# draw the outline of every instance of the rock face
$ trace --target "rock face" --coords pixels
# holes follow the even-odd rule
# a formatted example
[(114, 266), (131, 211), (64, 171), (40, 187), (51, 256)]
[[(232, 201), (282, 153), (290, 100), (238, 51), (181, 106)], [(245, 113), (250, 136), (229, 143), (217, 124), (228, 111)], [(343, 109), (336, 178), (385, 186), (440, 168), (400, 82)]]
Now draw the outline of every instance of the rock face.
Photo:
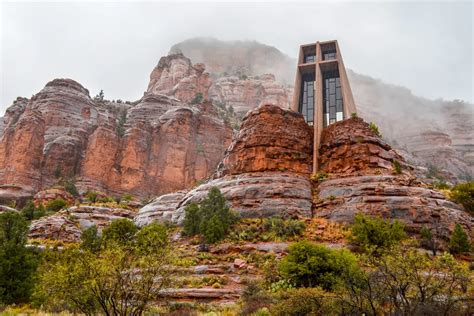
[(96, 206), (74, 206), (59, 212), (53, 215), (41, 218), (32, 222), (29, 231), (29, 238), (38, 238), (56, 240), (60, 240), (68, 242), (75, 242), (80, 241), (82, 231), (91, 226), (96, 225), (100, 231), (114, 220), (124, 218), (131, 219), (135, 216), (135, 211), (119, 208), (112, 208)]
[(180, 191), (176, 192), (162, 195), (156, 198), (151, 202), (139, 210), (139, 214), (134, 218), (134, 222), (139, 226), (145, 226), (155, 221), (173, 221), (173, 214), (177, 208), (180, 202), (184, 197), (186, 195), (186, 191)]
[(0, 139), (0, 201), (23, 200), (34, 195), (37, 191), (54, 185), (62, 178), (75, 178), (77, 187), (82, 191), (89, 189), (104, 191), (110, 194), (132, 193), (140, 198), (187, 188), (211, 174), (231, 141), (232, 131), (217, 114), (208, 102), (190, 107), (173, 98), (162, 95), (148, 94), (136, 103), (128, 104), (92, 100), (87, 90), (75, 81), (67, 79), (56, 79), (47, 84), (44, 89), (30, 100), (19, 99), (8, 109), (4, 119), (5, 127)]
[(263, 105), (251, 111), (245, 116), (239, 133), (227, 151), (224, 158), (212, 180), (188, 192), (176, 205), (176, 200), (171, 204), (167, 202), (168, 198), (174, 199), (174, 196), (164, 197), (162, 202), (159, 197), (154, 203), (141, 209), (136, 221), (147, 215), (151, 209), (156, 209), (156, 219), (166, 220), (181, 223), (184, 218), (184, 207), (191, 202), (200, 202), (207, 194), (209, 189), (214, 186), (218, 187), (235, 210), (245, 217), (264, 217), (273, 215), (292, 216), (311, 216), (311, 186), (309, 180), (312, 162), (312, 130), (305, 122), (300, 114), (285, 110), (275, 105)]
[(74, 197), (69, 193), (62, 189), (55, 188), (51, 188), (46, 190), (40, 191), (34, 195), (33, 200), (34, 203), (37, 208), (40, 204), (41, 204), (45, 206), (51, 201), (58, 199), (61, 199), (65, 201), (70, 205), (74, 203)]
[[(360, 212), (374, 216), (400, 220), (406, 223), (409, 230), (414, 233), (418, 233), (423, 226), (430, 228), (442, 239), (447, 240), (456, 223), (460, 223), (467, 231), (471, 231), (473, 224), (473, 219), (457, 205), (446, 200), (443, 194), (430, 189), (416, 178), (412, 174), (411, 168), (385, 143), (373, 133), (368, 124), (357, 118), (353, 118), (332, 124), (323, 132), (320, 150), (320, 160), (322, 170), (331, 174), (329, 178), (316, 185), (315, 190), (317, 197), (312, 214), (338, 222), (351, 222), (356, 214)], [(402, 169), (399, 175), (393, 166), (394, 159), (399, 162)]]
[(148, 87), (147, 94), (163, 94), (175, 97), (183, 102), (188, 103), (194, 98), (196, 94), (201, 93), (204, 99), (208, 99), (208, 90), (211, 85), (211, 79), (209, 73), (205, 72), (205, 65), (201, 63), (192, 66), (190, 59), (179, 53), (169, 55), (161, 58), (158, 64), (151, 73)]
[(274, 74), (265, 74), (260, 76), (239, 77), (235, 76), (227, 76), (221, 77), (215, 80), (209, 90), (209, 98), (213, 101), (217, 103), (225, 104), (232, 107), (236, 113), (242, 117), (247, 111), (256, 107), (262, 103), (278, 105), (285, 109), (289, 108), (292, 89), (287, 88), (276, 82)]

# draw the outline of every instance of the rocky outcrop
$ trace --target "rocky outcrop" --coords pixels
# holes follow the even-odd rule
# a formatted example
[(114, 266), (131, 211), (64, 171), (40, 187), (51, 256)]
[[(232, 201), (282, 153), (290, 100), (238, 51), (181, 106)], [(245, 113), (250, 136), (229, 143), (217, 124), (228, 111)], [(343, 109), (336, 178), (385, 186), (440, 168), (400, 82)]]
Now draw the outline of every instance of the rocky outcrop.
[(209, 73), (205, 72), (205, 66), (203, 63), (192, 65), (190, 59), (179, 53), (162, 57), (150, 76), (150, 80), (146, 94), (162, 94), (175, 97), (183, 102), (188, 103), (193, 100), (198, 93), (202, 95), (204, 99), (208, 99), (208, 90), (211, 85), (211, 79)]
[(209, 189), (214, 186), (218, 187), (235, 210), (245, 217), (265, 217), (275, 215), (280, 215), (289, 217), (298, 216), (311, 216), (311, 186), (309, 180), (312, 162), (312, 130), (305, 122), (301, 115), (281, 108), (275, 105), (263, 105), (251, 111), (245, 116), (239, 133), (226, 152), (225, 156), (217, 171), (214, 175), (214, 179), (191, 190), (176, 204), (176, 200), (170, 205), (167, 201), (169, 197), (164, 197), (162, 202), (159, 197), (153, 204), (142, 209), (135, 221), (141, 220), (142, 216), (149, 216), (150, 210), (157, 209), (154, 217), (158, 220), (170, 220), (181, 224), (184, 218), (184, 209), (189, 203), (201, 201), (207, 194)]
[[(374, 216), (400, 220), (406, 223), (408, 230), (413, 233), (419, 233), (422, 227), (431, 228), (441, 239), (448, 240), (455, 223), (460, 223), (468, 231), (472, 231), (473, 225), (473, 218), (463, 211), (461, 207), (449, 201), (439, 192), (431, 189), (412, 174), (412, 168), (370, 129), (368, 124), (357, 118), (353, 118), (330, 125), (323, 133), (320, 150), (320, 161), (322, 171), (329, 173), (329, 177), (315, 185), (315, 192), (317, 197), (314, 204), (313, 214), (318, 217), (323, 217), (333, 221), (347, 223), (351, 222), (356, 214), (360, 212)], [(401, 171), (394, 167), (394, 160), (400, 164)]]
[(41, 218), (32, 222), (30, 226), (28, 237), (55, 240), (60, 240), (68, 242), (79, 242), (82, 231), (94, 225), (101, 230), (114, 220), (123, 218), (132, 219), (135, 215), (135, 211), (127, 209), (96, 206), (86, 206), (74, 206), (59, 212), (53, 215)]
[(45, 206), (51, 201), (59, 199), (61, 199), (65, 201), (70, 205), (74, 203), (74, 197), (69, 193), (63, 189), (59, 188), (52, 188), (46, 190), (40, 191), (34, 195), (33, 200), (34, 203), (37, 208), (40, 204), (41, 204)]
[(139, 210), (138, 215), (134, 218), (134, 222), (139, 226), (145, 226), (155, 221), (167, 221), (171, 222), (173, 221), (172, 217), (178, 207), (179, 204), (186, 194), (186, 191), (180, 191), (172, 193), (166, 194), (159, 196)]
[(7, 204), (9, 200), (23, 201), (31, 197), (39, 190), (53, 186), (62, 178), (75, 178), (77, 187), (83, 192), (89, 189), (97, 190), (116, 195), (130, 193), (142, 198), (191, 187), (199, 180), (209, 176), (223, 156), (224, 151), (231, 141), (232, 130), (218, 115), (210, 103), (202, 103), (189, 107), (176, 99), (163, 95), (148, 94), (139, 101), (132, 104), (116, 103), (91, 99), (87, 90), (75, 81), (68, 79), (56, 79), (47, 84), (43, 90), (30, 99), (19, 99), (8, 109), (4, 119), (5, 127), (0, 139), (0, 200)]
[(289, 108), (292, 89), (287, 88), (276, 82), (274, 74), (266, 74), (258, 76), (241, 77), (233, 76), (224, 76), (216, 79), (213, 83), (209, 90), (209, 98), (214, 102), (218, 104), (224, 104), (228, 106), (232, 106), (233, 110), (242, 118), (247, 111), (256, 107), (262, 103), (278, 105), (285, 109)]

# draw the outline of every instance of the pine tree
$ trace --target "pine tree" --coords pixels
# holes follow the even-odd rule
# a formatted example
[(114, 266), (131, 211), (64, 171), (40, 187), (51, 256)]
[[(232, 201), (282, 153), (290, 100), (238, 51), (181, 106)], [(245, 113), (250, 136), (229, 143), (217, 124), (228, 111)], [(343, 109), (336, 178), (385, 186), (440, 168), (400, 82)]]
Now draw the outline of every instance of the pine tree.
[(456, 224), (455, 228), (452, 234), (450, 239), (449, 246), (451, 253), (456, 254), (465, 253), (470, 251), (470, 243), (468, 237), (466, 233), (462, 228), (460, 224)]

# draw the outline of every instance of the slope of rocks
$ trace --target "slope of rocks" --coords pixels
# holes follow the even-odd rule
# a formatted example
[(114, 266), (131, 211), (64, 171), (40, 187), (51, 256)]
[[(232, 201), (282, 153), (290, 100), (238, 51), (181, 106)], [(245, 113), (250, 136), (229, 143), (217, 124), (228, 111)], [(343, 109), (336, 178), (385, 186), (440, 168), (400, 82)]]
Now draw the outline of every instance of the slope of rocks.
[[(461, 207), (451, 202), (447, 201), (443, 194), (433, 190), (413, 176), (411, 167), (370, 129), (368, 124), (358, 118), (352, 118), (331, 125), (323, 132), (320, 150), (320, 158), (321, 170), (328, 174), (328, 178), (315, 185), (316, 199), (314, 205), (313, 214), (318, 217), (323, 217), (333, 221), (347, 223), (352, 221), (355, 215), (360, 212), (385, 218), (398, 219), (406, 223), (409, 231), (417, 234), (424, 226), (433, 230), (442, 239), (447, 240), (456, 223), (460, 223), (467, 231), (471, 231), (473, 224), (473, 218), (463, 211)], [(395, 166), (397, 161), (400, 165), (402, 170), (398, 170)]]
[[(146, 215), (149, 219), (162, 220), (170, 220), (174, 222), (181, 223), (184, 218), (184, 209), (187, 204), (200, 201), (206, 196), (209, 189), (214, 186), (219, 188), (235, 210), (245, 217), (265, 217), (274, 215), (291, 216), (311, 216), (311, 188), (309, 180), (312, 162), (312, 130), (305, 122), (301, 114), (292, 112), (275, 105), (262, 105), (251, 111), (245, 116), (239, 133), (226, 152), (225, 156), (217, 171), (214, 175), (214, 179), (191, 190), (176, 204), (175, 195), (163, 196), (141, 209), (135, 221), (142, 224), (146, 214), (155, 213), (153, 217)], [(171, 199), (174, 203), (167, 203)]]

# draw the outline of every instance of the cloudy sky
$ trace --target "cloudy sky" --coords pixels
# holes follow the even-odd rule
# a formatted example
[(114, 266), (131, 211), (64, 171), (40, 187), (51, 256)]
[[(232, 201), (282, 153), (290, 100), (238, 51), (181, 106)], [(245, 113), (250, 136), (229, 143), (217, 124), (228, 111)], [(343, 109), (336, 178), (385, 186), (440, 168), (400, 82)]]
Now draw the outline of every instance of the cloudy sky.
[(61, 77), (71, 78), (81, 83), (94, 95), (102, 88), (109, 99), (135, 100), (141, 97), (147, 85), (149, 74), (161, 56), (166, 55), (173, 44), (192, 37), (213, 37), (224, 40), (255, 40), (278, 48), (291, 57), (296, 57), (299, 44), (319, 40), (338, 39), (346, 66), (360, 73), (381, 79), (385, 82), (405, 86), (418, 95), (429, 98), (462, 99), (473, 102), (473, 1), (459, 2), (335, 2), (223, 2), (82, 2), (16, 2), (1, 1), (1, 12), (1, 81), (0, 116), (18, 95), (29, 97), (37, 92), (50, 80)]

